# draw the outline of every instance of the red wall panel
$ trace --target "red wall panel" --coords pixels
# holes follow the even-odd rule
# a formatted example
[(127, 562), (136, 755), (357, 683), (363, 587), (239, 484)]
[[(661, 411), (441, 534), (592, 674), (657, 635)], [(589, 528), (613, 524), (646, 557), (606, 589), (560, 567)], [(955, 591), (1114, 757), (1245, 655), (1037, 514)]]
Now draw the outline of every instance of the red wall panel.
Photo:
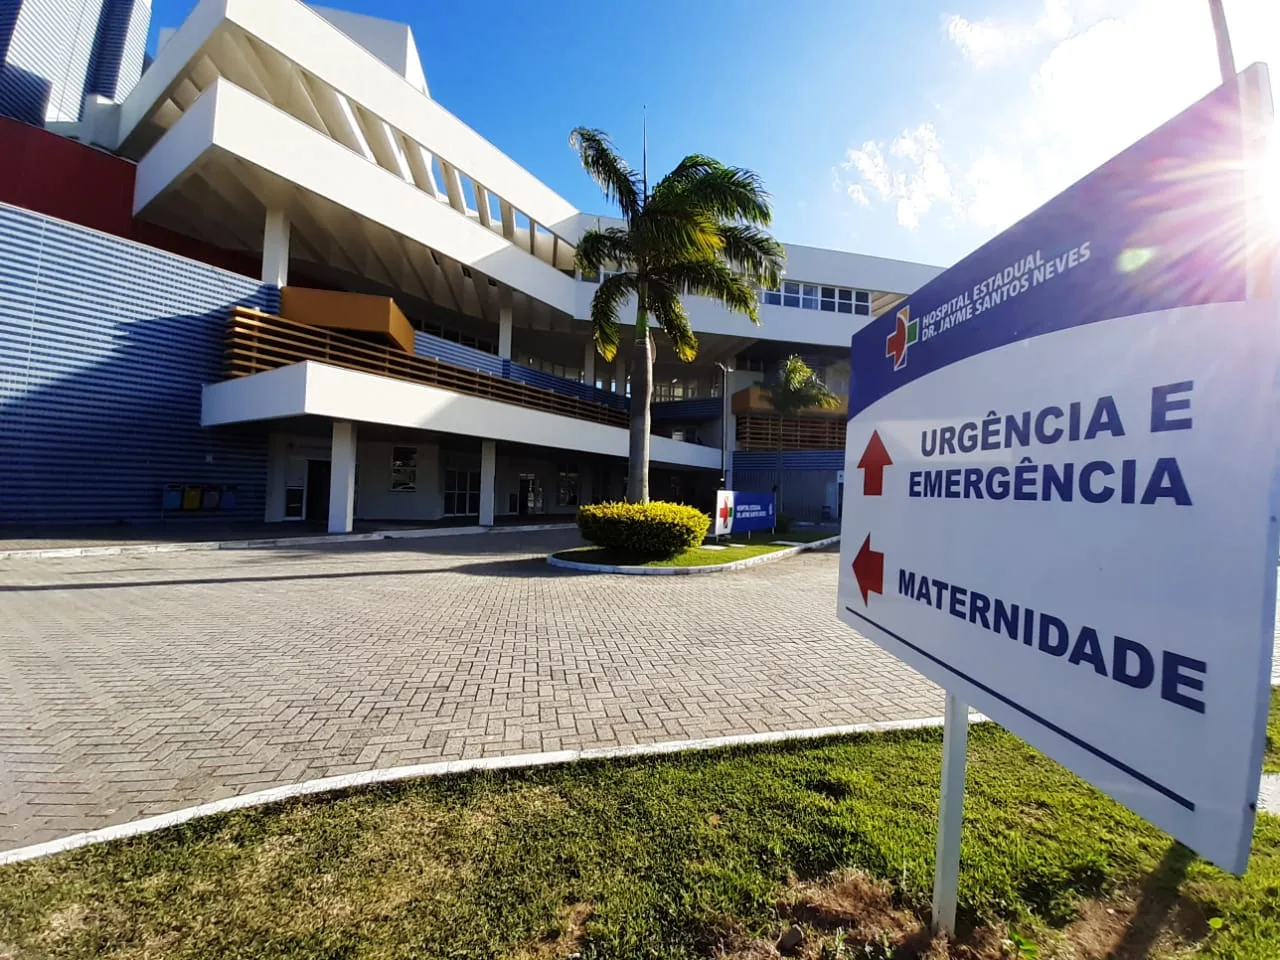
[(132, 206), (136, 169), (133, 163), (34, 126), (0, 116), (0, 201), (132, 240), (255, 278), (260, 274), (258, 257), (227, 251), (133, 217)]

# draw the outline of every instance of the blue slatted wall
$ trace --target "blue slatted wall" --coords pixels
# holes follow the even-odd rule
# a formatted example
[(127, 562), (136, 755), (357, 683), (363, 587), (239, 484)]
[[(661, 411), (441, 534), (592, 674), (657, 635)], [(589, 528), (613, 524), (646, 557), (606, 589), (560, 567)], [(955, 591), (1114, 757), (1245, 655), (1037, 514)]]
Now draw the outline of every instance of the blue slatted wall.
[(266, 436), (249, 430), (204, 430), (199, 424), (201, 384), (221, 380), (228, 307), (241, 302), (275, 314), (279, 308), (278, 290), (245, 277), (10, 206), (0, 205), (0, 523), (145, 522), (159, 519), (163, 483), (233, 484), (239, 488), (237, 509), (218, 515), (225, 519), (259, 519), (263, 516), (266, 474)]
[[(783, 466), (785, 470), (844, 470), (845, 450), (799, 450), (797, 451), (784, 451)], [(774, 471), (776, 464), (776, 453), (767, 451), (736, 451), (732, 454), (735, 472), (739, 470), (763, 470)]]
[(0, 66), (0, 113), (34, 124), (43, 124), (46, 120), (73, 121), (79, 118), (104, 0), (0, 0), (5, 8), (0, 20), (13, 19), (14, 24), (4, 61)]
[(599, 389), (594, 386), (571, 380), (508, 361), (505, 370), (505, 376), (517, 382), (621, 410), (629, 410), (628, 397)]
[(120, 103), (137, 82), (142, 71), (146, 40), (150, 22), (150, 0), (104, 0), (94, 50), (85, 90), (85, 94), (96, 93)]
[(465, 346), (437, 336), (421, 332), (415, 332), (415, 353), (447, 363), (497, 376), (503, 376), (503, 360), (496, 355), (470, 347)]
[(720, 418), (723, 411), (723, 401), (719, 396), (652, 403), (651, 408), (652, 421), (684, 421), (693, 422)]
[(479, 371), (550, 391), (623, 410), (630, 408), (626, 397), (598, 389), (594, 387), (517, 364), (487, 352), (462, 345), (434, 335), (415, 332), (415, 353), (421, 356), (433, 358), (449, 364)]

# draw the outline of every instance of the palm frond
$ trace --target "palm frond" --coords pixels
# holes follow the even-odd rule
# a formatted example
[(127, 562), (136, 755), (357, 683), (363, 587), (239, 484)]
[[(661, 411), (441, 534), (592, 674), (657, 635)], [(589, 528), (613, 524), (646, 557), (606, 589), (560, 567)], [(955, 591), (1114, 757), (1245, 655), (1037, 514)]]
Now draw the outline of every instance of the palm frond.
[(673, 286), (659, 280), (648, 282), (646, 287), (645, 308), (664, 330), (680, 360), (691, 363), (697, 357), (698, 341), (692, 330), (687, 314), (680, 300), (679, 293)]
[(783, 417), (793, 417), (803, 410), (811, 408), (832, 409), (840, 405), (839, 398), (828, 389), (813, 369), (800, 356), (792, 355), (785, 360), (766, 384), (765, 391), (776, 412)]
[(607, 266), (614, 266), (625, 269), (634, 258), (632, 247), (631, 234), (623, 228), (611, 227), (602, 230), (592, 229), (585, 232), (580, 239), (576, 248), (575, 259), (577, 266), (584, 271), (598, 271)]
[(717, 256), (724, 246), (720, 224), (712, 217), (697, 210), (663, 211), (655, 204), (649, 204), (637, 219), (633, 227), (634, 242), (637, 254), (647, 263), (680, 262), (689, 259), (703, 259)]
[(616, 151), (608, 135), (597, 129), (578, 127), (573, 130), (570, 136), (570, 144), (578, 153), (583, 167), (601, 188), (607, 200), (617, 203), (626, 219), (630, 222), (639, 212), (643, 203), (641, 178)]
[(786, 255), (783, 246), (765, 231), (747, 224), (731, 224), (720, 228), (723, 256), (732, 269), (758, 284), (771, 289), (777, 288)]
[(685, 211), (697, 211), (711, 215), (721, 221), (734, 222), (741, 221), (766, 227), (771, 221), (770, 198), (757, 174), (746, 169), (716, 165), (683, 182), (660, 197), (655, 194), (650, 203), (666, 212)]
[(658, 183), (652, 192), (654, 197), (662, 196), (682, 188), (692, 181), (712, 170), (724, 166), (718, 161), (702, 154), (692, 154), (687, 156)]
[(620, 341), (619, 314), (621, 306), (638, 289), (635, 276), (629, 273), (618, 273), (610, 276), (601, 283), (592, 298), (590, 313), (593, 335), (597, 351), (607, 363), (615, 359)]
[(720, 260), (715, 258), (706, 258), (662, 265), (654, 271), (653, 277), (674, 288), (678, 293), (705, 296), (718, 300), (730, 311), (744, 314), (754, 323), (758, 325), (758, 298), (755, 284), (745, 279)]

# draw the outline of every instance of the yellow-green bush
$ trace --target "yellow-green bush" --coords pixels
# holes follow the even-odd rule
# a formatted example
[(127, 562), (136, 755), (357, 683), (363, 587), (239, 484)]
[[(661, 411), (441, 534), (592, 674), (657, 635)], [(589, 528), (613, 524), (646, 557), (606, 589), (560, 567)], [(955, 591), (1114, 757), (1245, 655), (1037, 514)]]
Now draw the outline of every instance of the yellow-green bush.
[(635, 503), (613, 502), (580, 507), (577, 517), (578, 526), (584, 538), (599, 546), (637, 557), (666, 558), (674, 556), (702, 543), (710, 524), (710, 517), (695, 508), (679, 504), (664, 502)]

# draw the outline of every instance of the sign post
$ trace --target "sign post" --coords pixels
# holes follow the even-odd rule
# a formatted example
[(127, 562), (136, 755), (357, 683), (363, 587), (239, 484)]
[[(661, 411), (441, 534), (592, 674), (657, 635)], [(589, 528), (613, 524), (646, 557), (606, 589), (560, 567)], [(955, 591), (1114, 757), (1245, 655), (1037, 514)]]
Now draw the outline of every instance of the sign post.
[(1245, 93), (1269, 89), (1265, 68), (1256, 64), (1139, 142), (853, 334), (838, 614), (845, 622), (946, 689), (947, 699), (934, 899), (934, 927), (954, 930), (969, 704), (1225, 870), (1244, 872), (1252, 837), (1268, 706), (1280, 531), (1280, 310), (1260, 265), (1275, 265), (1274, 235), (1259, 230), (1259, 135), (1270, 123), (1269, 98)]
[(944, 716), (943, 754), (932, 913), (934, 931), (954, 935), (958, 892), (958, 882), (968, 734), (968, 706), (954, 695), (947, 693)]

